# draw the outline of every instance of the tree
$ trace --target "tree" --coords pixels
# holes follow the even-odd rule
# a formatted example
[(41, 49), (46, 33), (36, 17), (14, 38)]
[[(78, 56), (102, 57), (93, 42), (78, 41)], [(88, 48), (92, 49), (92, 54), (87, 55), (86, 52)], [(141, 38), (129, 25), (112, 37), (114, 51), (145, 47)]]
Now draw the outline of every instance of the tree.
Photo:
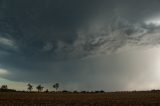
[(45, 92), (48, 93), (49, 91), (47, 88)]
[(39, 92), (43, 91), (43, 88), (45, 88), (40, 85), (39, 85), (36, 87), (38, 91)]
[(59, 83), (57, 83), (53, 85), (53, 88), (57, 89), (55, 90), (57, 91), (59, 87)]
[(30, 84), (27, 84), (28, 88), (27, 89), (31, 92), (33, 88), (34, 87)]
[(8, 88), (8, 86), (6, 85), (2, 85), (0, 89), (3, 90), (7, 90)]

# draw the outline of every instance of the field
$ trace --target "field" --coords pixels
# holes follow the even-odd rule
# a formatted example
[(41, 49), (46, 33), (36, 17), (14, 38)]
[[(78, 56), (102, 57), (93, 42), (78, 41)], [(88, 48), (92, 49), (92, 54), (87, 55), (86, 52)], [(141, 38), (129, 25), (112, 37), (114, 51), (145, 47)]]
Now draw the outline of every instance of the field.
[(101, 93), (35, 93), (11, 92), (1, 92), (0, 95), (0, 106), (160, 106), (160, 92), (155, 92), (147, 91), (145, 92), (129, 92)]

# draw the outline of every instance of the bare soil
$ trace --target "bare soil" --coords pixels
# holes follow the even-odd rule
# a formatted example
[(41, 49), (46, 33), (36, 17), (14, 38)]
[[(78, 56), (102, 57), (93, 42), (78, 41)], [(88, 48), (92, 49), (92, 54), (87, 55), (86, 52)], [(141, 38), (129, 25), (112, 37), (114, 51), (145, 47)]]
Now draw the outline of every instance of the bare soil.
[(102, 93), (32, 93), (14, 92), (0, 92), (0, 106), (160, 106), (160, 92), (151, 92), (151, 91), (146, 92), (128, 92)]

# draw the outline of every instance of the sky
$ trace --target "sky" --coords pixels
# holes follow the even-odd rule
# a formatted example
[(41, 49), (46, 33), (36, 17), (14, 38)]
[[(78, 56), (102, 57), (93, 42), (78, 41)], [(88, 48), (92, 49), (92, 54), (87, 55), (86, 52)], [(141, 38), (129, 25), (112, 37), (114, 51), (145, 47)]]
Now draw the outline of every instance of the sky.
[(141, 90), (160, 89), (160, 7), (160, 0), (0, 0), (0, 85), (6, 84), (11, 88), (22, 90), (27, 90), (27, 83), (32, 83), (35, 88), (38, 84), (42, 84), (47, 89), (53, 90), (52, 85), (58, 82), (61, 90), (103, 90), (107, 91), (130, 90)]

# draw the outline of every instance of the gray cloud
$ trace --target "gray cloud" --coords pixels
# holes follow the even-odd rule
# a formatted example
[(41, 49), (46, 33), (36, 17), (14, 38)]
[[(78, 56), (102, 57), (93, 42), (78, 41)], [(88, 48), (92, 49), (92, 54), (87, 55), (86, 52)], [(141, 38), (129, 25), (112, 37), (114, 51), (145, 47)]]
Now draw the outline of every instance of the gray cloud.
[[(138, 71), (142, 68), (134, 69), (134, 65), (135, 60), (129, 64), (131, 54), (124, 51), (131, 50), (135, 47), (135, 51), (139, 51), (158, 46), (160, 41), (159, 32), (160, 27), (153, 23), (148, 24), (146, 21), (158, 16), (160, 9), (159, 4), (160, 4), (159, 0), (133, 0), (124, 0), (120, 1), (110, 0), (100, 0), (102, 1), (94, 0), (90, 1), (82, 0), (68, 0), (70, 1), (62, 0), (16, 0), (12, 1), (8, 0), (0, 0), (0, 55), (0, 67), (9, 71), (11, 73), (3, 77), (11, 80), (22, 81), (29, 81), (38, 83), (43, 82), (51, 82), (55, 81), (63, 83), (66, 88), (70, 89), (68, 85), (74, 85), (75, 89), (104, 89), (108, 90), (129, 89), (130, 82), (135, 82), (135, 86), (137, 86), (135, 77), (138, 79), (137, 73), (148, 75), (149, 71)], [(131, 80), (128, 80), (129, 76)], [(136, 57), (138, 60), (139, 56)]]

